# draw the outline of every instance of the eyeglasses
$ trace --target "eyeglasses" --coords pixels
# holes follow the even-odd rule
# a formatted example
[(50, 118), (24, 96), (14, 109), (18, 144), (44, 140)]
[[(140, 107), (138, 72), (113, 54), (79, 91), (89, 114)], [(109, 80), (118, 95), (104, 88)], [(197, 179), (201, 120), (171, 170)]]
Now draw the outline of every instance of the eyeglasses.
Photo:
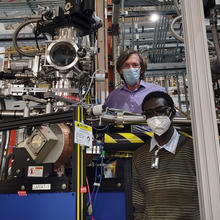
[(145, 118), (150, 118), (156, 116), (160, 116), (167, 115), (167, 116), (169, 115), (171, 111), (171, 107), (160, 107), (158, 108), (146, 110), (142, 113), (147, 117)]
[(122, 69), (136, 68), (140, 68), (140, 64), (136, 63), (130, 63), (132, 64), (126, 63), (122, 65)]

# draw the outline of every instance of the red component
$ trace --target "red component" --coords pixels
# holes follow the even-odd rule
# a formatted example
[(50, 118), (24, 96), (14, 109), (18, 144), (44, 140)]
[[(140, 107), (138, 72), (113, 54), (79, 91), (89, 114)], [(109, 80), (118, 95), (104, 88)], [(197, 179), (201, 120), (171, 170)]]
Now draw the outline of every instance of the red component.
[(16, 130), (11, 130), (10, 133), (10, 139), (8, 151), (8, 155), (12, 153), (13, 149), (14, 145), (15, 147), (16, 135)]
[(68, 95), (70, 96), (63, 95), (63, 97), (74, 101), (80, 101), (79, 97), (75, 96), (72, 96)]
[[(109, 30), (108, 35), (108, 66), (108, 72), (109, 88), (109, 92), (113, 91), (114, 89), (114, 66), (112, 65), (113, 63), (113, 56), (112, 58), (113, 49), (112, 51), (113, 45), (112, 38), (112, 34)], [(111, 30), (112, 28), (112, 0), (108, 0), (107, 2), (108, 6), (108, 18), (107, 16), (108, 24), (108, 29)]]
[[(14, 145), (15, 147), (16, 135), (16, 130), (11, 130), (10, 133), (10, 137), (8, 149), (7, 156), (9, 156), (13, 151)], [(12, 157), (9, 161), (8, 166), (11, 166)]]
[(87, 188), (88, 187), (84, 186), (80, 188), (80, 192), (83, 193), (87, 193)]
[(27, 196), (27, 192), (25, 191), (19, 191), (17, 192), (19, 196)]

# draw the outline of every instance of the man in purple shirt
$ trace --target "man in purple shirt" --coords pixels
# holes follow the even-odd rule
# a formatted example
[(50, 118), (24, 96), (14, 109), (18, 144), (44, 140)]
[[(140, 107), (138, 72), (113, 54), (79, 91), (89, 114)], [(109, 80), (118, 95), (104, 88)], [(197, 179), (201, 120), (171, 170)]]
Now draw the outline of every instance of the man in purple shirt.
[(137, 113), (142, 113), (141, 105), (143, 100), (146, 95), (154, 91), (161, 91), (165, 92), (164, 88), (158, 85), (151, 83), (147, 83), (143, 81), (146, 68), (146, 64), (144, 60), (140, 54), (136, 50), (131, 52), (123, 52), (119, 57), (116, 64), (116, 68), (124, 82), (124, 85), (112, 91), (105, 101), (104, 105), (110, 108), (114, 108), (132, 112)]

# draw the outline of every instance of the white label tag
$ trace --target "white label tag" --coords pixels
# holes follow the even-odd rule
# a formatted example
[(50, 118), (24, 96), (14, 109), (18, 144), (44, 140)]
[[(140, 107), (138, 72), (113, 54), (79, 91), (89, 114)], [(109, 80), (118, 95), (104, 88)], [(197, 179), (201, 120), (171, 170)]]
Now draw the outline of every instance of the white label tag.
[(87, 146), (91, 147), (92, 145), (92, 127), (75, 121), (75, 129), (74, 142), (83, 146)]
[(43, 166), (29, 166), (28, 169), (28, 177), (43, 177)]
[(33, 184), (32, 186), (32, 190), (50, 190), (51, 188), (51, 184)]

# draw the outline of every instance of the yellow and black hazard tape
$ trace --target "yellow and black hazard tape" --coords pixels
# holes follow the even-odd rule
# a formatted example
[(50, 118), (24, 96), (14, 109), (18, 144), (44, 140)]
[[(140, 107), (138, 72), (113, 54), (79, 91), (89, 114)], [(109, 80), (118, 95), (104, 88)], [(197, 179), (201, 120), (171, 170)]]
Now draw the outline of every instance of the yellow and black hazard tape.
[(136, 133), (138, 134), (130, 133), (117, 133), (105, 134), (105, 143), (108, 144), (114, 144), (123, 142), (124, 143), (135, 143), (133, 144), (140, 143), (146, 143), (144, 142), (150, 138), (148, 137), (152, 137), (153, 133), (151, 132), (145, 132), (143, 133)]
[[(144, 132), (142, 133), (105, 133), (104, 145), (105, 149), (105, 150), (116, 151), (127, 151), (131, 150), (131, 151), (135, 150), (142, 145), (150, 140), (153, 135), (153, 133), (151, 132)], [(186, 136), (190, 138), (192, 138), (192, 137), (191, 133), (179, 130), (179, 133)]]
[(142, 145), (148, 141), (149, 141), (153, 133), (149, 132), (145, 132), (145, 133), (122, 133), (106, 133), (105, 135), (104, 144), (105, 150), (114, 150), (118, 151), (131, 150), (131, 151), (135, 150)]
[[(129, 143), (135, 143), (133, 144), (140, 143), (146, 143), (144, 142), (150, 138), (148, 137), (152, 137), (153, 135), (153, 133), (151, 132), (144, 132), (142, 133), (136, 133), (138, 134), (130, 133), (109, 133), (111, 134), (106, 133), (105, 136), (105, 144), (115, 144), (123, 142), (124, 143), (128, 142)], [(190, 138), (192, 138), (192, 135), (187, 133), (183, 131), (179, 131), (181, 134), (186, 136)]]

